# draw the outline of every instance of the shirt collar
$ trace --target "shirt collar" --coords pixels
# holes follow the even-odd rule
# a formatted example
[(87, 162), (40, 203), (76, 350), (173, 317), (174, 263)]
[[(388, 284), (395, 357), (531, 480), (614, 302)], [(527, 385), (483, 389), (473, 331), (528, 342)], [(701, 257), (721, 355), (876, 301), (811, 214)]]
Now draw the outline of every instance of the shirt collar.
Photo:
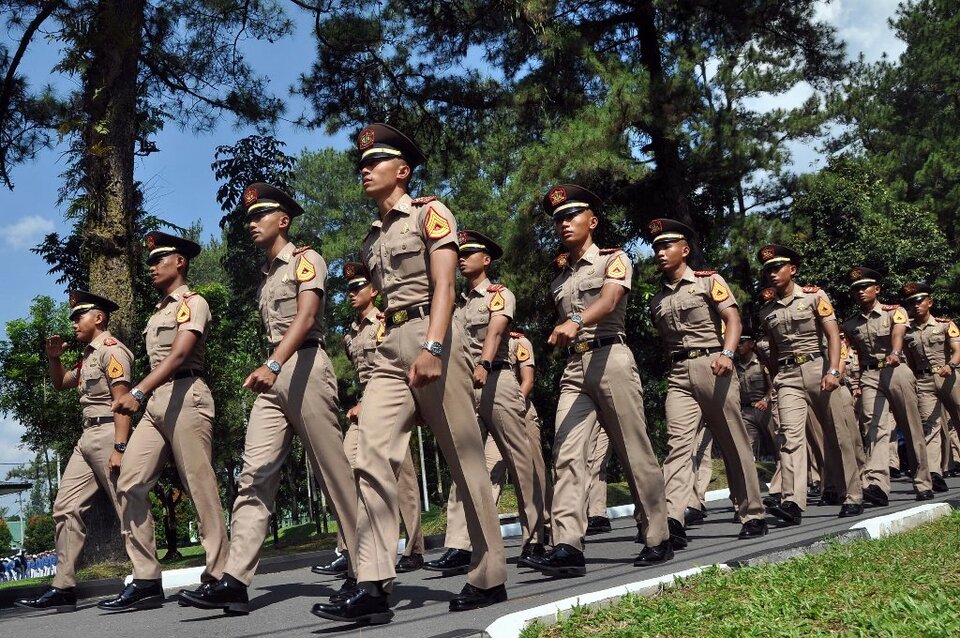
[(189, 292), (189, 288), (188, 284), (184, 283), (169, 294), (162, 298), (155, 306), (158, 309), (162, 307), (168, 300), (179, 301), (185, 293)]
[(361, 320), (361, 323), (366, 322), (372, 324), (376, 323), (378, 320), (378, 316), (380, 311), (375, 307), (364, 315)]
[(676, 282), (672, 283), (668, 282), (665, 277), (662, 277), (662, 282), (664, 287), (672, 291), (676, 291), (684, 282), (689, 283), (695, 283), (697, 278), (694, 270), (687, 265), (685, 265), (684, 271)]
[(94, 340), (89, 343), (87, 347), (91, 349), (91, 350), (95, 350), (101, 346), (105, 340), (112, 336), (109, 330), (104, 330), (101, 334), (97, 336)]
[(266, 275), (272, 270), (274, 264), (278, 261), (285, 263), (289, 263), (294, 251), (297, 249), (293, 242), (288, 242), (281, 250), (274, 259), (274, 260), (266, 264), (262, 270), (263, 274)]
[(482, 281), (469, 292), (469, 295), (484, 296), (491, 283), (489, 278), (485, 277)]

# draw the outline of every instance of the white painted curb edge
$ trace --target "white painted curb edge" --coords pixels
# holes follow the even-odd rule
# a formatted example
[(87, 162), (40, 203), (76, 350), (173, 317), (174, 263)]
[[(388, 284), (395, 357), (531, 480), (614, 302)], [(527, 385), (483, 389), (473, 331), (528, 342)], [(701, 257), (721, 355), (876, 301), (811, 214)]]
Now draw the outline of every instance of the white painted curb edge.
[[(607, 517), (612, 520), (627, 517), (632, 517), (635, 512), (635, 504), (624, 505), (607, 508)], [(705, 494), (705, 501), (710, 502), (718, 501), (730, 498), (730, 492), (728, 488), (708, 491)], [(515, 524), (517, 527), (517, 536), (519, 533), (519, 525)], [(501, 530), (512, 526), (501, 526)], [(505, 538), (509, 536), (504, 534)]]
[(887, 515), (871, 518), (854, 524), (850, 529), (861, 529), (865, 530), (870, 539), (877, 539), (907, 531), (918, 526), (935, 520), (950, 513), (952, 509), (948, 503), (928, 503)]
[[(485, 632), (492, 638), (517, 638), (525, 627), (531, 622), (537, 620), (544, 620), (549, 623), (554, 621), (560, 615), (577, 607), (603, 602), (611, 602), (629, 593), (654, 594), (664, 587), (672, 586), (678, 578), (683, 578), (699, 574), (707, 568), (695, 567), (659, 577), (622, 585), (545, 604), (540, 606), (506, 615), (498, 619), (486, 628)], [(714, 565), (721, 569), (730, 569), (726, 564)]]

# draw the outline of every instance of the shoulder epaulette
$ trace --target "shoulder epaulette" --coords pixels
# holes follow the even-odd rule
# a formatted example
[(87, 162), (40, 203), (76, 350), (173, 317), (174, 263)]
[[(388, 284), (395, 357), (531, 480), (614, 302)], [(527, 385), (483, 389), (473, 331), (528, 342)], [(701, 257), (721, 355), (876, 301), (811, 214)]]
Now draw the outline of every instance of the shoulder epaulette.
[(521, 338), (525, 336), (523, 332), (521, 331), (511, 331), (509, 334), (510, 337), (516, 339)]
[(505, 289), (505, 286), (501, 284), (490, 284), (487, 289), (488, 292), (497, 292), (502, 290)]
[(305, 245), (305, 246), (297, 248), (292, 252), (292, 256), (296, 256), (307, 251), (311, 249), (311, 245)]
[(114, 338), (113, 337), (109, 337), (102, 342), (104, 346), (110, 346), (117, 345), (118, 341)]
[(718, 271), (714, 270), (701, 270), (694, 272), (695, 276), (700, 277), (708, 277), (717, 274)]
[(424, 196), (413, 199), (411, 203), (414, 205), (424, 205), (438, 199), (435, 195), (427, 195), (429, 196)]
[(189, 298), (198, 294), (197, 292), (193, 291), (188, 291), (182, 295), (182, 299), (185, 300)]
[(776, 293), (774, 288), (770, 287), (764, 289), (761, 293), (761, 299), (764, 301), (769, 301), (773, 299)]
[(603, 255), (607, 255), (616, 253), (622, 251), (622, 248), (618, 247), (613, 248), (603, 248), (599, 250), (599, 254)]
[(900, 308), (900, 306), (896, 304), (881, 304), (881, 309), (884, 311), (894, 311)]
[(935, 320), (940, 323), (949, 324), (952, 320), (948, 318), (935, 317)]
[(820, 289), (819, 287), (814, 285), (811, 285), (807, 286), (803, 286), (801, 290), (805, 293), (815, 293), (821, 290)]
[(566, 267), (568, 263), (569, 259), (569, 253), (562, 253), (555, 258), (555, 264), (557, 268), (562, 269)]

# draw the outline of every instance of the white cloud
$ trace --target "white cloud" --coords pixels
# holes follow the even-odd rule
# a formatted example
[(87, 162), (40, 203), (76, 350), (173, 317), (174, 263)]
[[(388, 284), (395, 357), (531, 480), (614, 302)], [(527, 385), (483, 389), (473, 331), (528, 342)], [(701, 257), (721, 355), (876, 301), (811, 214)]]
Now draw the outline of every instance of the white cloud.
[(43, 236), (55, 230), (55, 224), (53, 220), (37, 215), (29, 215), (11, 224), (1, 227), (0, 230), (7, 245), (12, 248), (31, 248), (37, 244)]
[(905, 44), (896, 37), (888, 22), (895, 14), (901, 0), (834, 0), (830, 2), (819, 2), (816, 17), (831, 24), (837, 29), (839, 38), (846, 43), (848, 58), (855, 59), (862, 53), (867, 61), (878, 61), (885, 52), (891, 59), (896, 59), (905, 49)]

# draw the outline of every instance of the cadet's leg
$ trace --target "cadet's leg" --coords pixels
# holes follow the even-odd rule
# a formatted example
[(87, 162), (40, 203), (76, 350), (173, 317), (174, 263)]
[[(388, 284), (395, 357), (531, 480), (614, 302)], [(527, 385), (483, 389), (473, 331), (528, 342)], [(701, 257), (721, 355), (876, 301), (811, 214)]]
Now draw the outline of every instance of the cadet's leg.
[(916, 468), (913, 484), (917, 493), (930, 490), (932, 486), (923, 433), (923, 426), (918, 406), (915, 377), (906, 365), (891, 368), (886, 368), (882, 371), (889, 380), (887, 386), (888, 396), (895, 418), (902, 428), (908, 447), (908, 451)]
[(421, 524), (421, 502), (419, 485), (410, 450), (408, 445), (406, 457), (401, 465), (398, 477), (398, 498), (400, 515), (405, 529), (407, 540), (403, 554), (405, 556), (410, 556), (415, 553), (424, 554), (424, 543)]
[(865, 371), (861, 378), (861, 410), (867, 433), (865, 447), (866, 463), (863, 470), (862, 481), (863, 486), (876, 485), (886, 494), (890, 493), (889, 460), (889, 443), (894, 420), (885, 417), (888, 412), (889, 405), (885, 394), (878, 391), (879, 370)]
[(668, 452), (663, 464), (667, 517), (682, 522), (684, 510), (691, 499), (694, 484), (693, 461), (696, 439), (702, 416), (701, 407), (694, 397), (692, 381), (688, 367), (691, 363), (685, 361), (673, 365), (668, 380), (668, 386), (665, 404)]
[(937, 473), (941, 472), (942, 460), (943, 434), (944, 430), (942, 422), (945, 416), (942, 403), (936, 391), (936, 385), (933, 376), (927, 375), (917, 380), (917, 387), (918, 407), (922, 423), (925, 447), (930, 471)]
[(94, 428), (84, 431), (67, 464), (60, 482), (53, 510), (53, 518), (56, 524), (55, 541), (57, 556), (57, 571), (52, 583), (53, 588), (70, 588), (76, 586), (75, 569), (76, 561), (82, 551), (86, 534), (86, 528), (83, 518), (99, 488), (93, 471), (80, 448), (93, 432)]
[(607, 517), (607, 488), (606, 469), (613, 451), (609, 444), (609, 437), (604, 429), (598, 423), (591, 434), (591, 439), (593, 443), (593, 450), (589, 460), (589, 470), (590, 480), (587, 493), (587, 517)]
[[(562, 380), (557, 407), (554, 452), (555, 479), (551, 515), (552, 532), (554, 545), (565, 544), (583, 550), (582, 539), (586, 531), (586, 519), (585, 502), (588, 477), (587, 461), (590, 443), (590, 434), (597, 421), (597, 413), (595, 403), (583, 390), (582, 365), (578, 362), (570, 362)], [(571, 375), (571, 369), (575, 365), (577, 370)]]
[(695, 479), (693, 493), (689, 504), (690, 508), (705, 510), (706, 506), (705, 494), (712, 479), (713, 459), (712, 455), (713, 437), (709, 429), (701, 424), (696, 439), (693, 462)]

